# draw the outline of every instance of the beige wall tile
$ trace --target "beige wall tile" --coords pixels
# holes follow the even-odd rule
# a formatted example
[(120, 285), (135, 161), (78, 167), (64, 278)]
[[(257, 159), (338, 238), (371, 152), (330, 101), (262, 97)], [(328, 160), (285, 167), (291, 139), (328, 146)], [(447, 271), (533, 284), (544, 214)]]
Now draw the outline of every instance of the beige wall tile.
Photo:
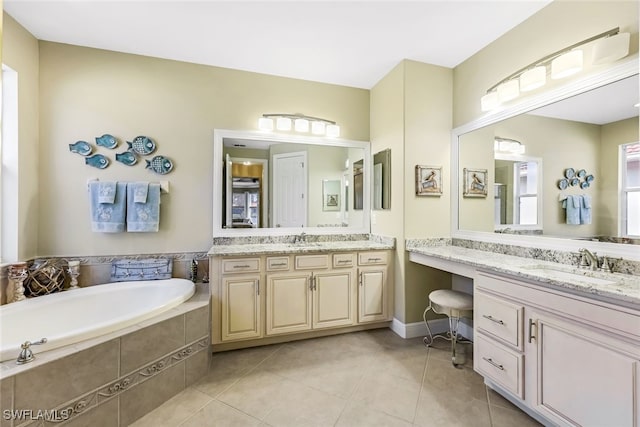
[(79, 352), (59, 360), (37, 367), (17, 376), (15, 380), (15, 409), (49, 409), (83, 394), (117, 378), (118, 374), (119, 339), (115, 339)]
[(68, 427), (84, 427), (88, 426), (95, 427), (118, 427), (118, 411), (119, 405), (118, 398), (114, 398), (90, 410), (75, 418), (63, 426)]
[(120, 395), (120, 425), (125, 426), (129, 425), (160, 405), (184, 389), (184, 378), (185, 366), (183, 361), (168, 368), (162, 372)]
[[(14, 376), (9, 378), (5, 379), (0, 382), (0, 409), (4, 410), (13, 408), (13, 398)], [(0, 427), (9, 427), (13, 426), (12, 420), (8, 420), (0, 413)]]
[(210, 354), (208, 348), (198, 352), (192, 356), (185, 360), (185, 378), (186, 386), (189, 387), (207, 375), (209, 366)]
[(209, 324), (210, 326), (209, 318), (210, 310), (208, 306), (195, 310), (191, 311), (185, 314), (185, 326), (186, 330), (185, 335), (186, 344), (192, 342), (202, 337), (209, 335)]
[(184, 316), (178, 316), (146, 328), (140, 331), (136, 331), (121, 338), (121, 361), (120, 374), (124, 375), (171, 352), (185, 344), (184, 337)]

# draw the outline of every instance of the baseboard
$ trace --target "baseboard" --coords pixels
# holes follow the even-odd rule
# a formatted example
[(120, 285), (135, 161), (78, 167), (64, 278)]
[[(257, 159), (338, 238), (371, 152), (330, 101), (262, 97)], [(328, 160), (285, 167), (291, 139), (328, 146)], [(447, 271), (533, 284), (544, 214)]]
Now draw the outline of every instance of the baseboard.
[[(427, 328), (424, 322), (416, 322), (407, 324), (403, 323), (394, 317), (389, 329), (401, 337), (407, 339), (425, 336), (427, 333)], [(445, 332), (449, 329), (449, 323), (447, 318), (428, 320), (429, 327), (434, 335)], [(460, 322), (458, 329), (459, 333), (464, 337), (471, 340), (473, 336), (473, 328), (465, 323)]]

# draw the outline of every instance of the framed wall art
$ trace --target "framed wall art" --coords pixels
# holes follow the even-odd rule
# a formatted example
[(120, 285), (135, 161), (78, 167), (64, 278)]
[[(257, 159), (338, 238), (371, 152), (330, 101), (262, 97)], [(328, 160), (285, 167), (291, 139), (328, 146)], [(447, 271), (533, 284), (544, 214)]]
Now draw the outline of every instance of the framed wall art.
[(479, 169), (463, 168), (463, 197), (487, 197), (487, 180), (488, 174), (487, 169)]
[(421, 196), (442, 196), (442, 166), (430, 166), (416, 165), (415, 170), (415, 187), (416, 195)]

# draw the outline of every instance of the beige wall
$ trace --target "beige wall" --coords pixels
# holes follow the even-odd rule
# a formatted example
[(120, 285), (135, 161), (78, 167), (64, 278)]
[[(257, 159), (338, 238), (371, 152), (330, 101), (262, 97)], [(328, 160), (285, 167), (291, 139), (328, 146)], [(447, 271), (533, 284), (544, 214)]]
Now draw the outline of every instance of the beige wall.
[[(392, 192), (391, 209), (373, 212), (377, 222), (371, 226), (374, 233), (392, 236), (397, 239), (395, 270), (395, 318), (404, 323), (420, 322), (424, 309), (428, 303), (428, 294), (431, 290), (451, 286), (451, 279), (449, 274), (410, 262), (404, 248), (405, 238), (447, 237), (450, 230), (449, 207), (450, 200), (449, 181), (449, 164), (450, 148), (452, 71), (446, 68), (405, 60), (384, 77), (371, 91), (371, 139), (373, 153), (391, 147), (392, 171)], [(443, 166), (443, 182), (444, 194), (440, 197), (416, 197), (415, 192), (415, 165)]]
[[(404, 238), (448, 237), (450, 233), (450, 149), (450, 144), (452, 121), (452, 96), (453, 74), (451, 69), (412, 61), (405, 61), (404, 110), (404, 125), (405, 139), (403, 172), (404, 192)], [(422, 314), (428, 303), (428, 295), (432, 290), (451, 287), (451, 274), (442, 271), (422, 266), (409, 261), (405, 251), (405, 323), (422, 322)], [(443, 166), (443, 195), (439, 197), (415, 196), (415, 165)]]
[(387, 210), (380, 210), (372, 211), (372, 233), (396, 238), (395, 267), (394, 315), (400, 322), (405, 322), (404, 237), (403, 207), (404, 199), (402, 184), (404, 180), (404, 91), (404, 72), (405, 62), (401, 62), (371, 89), (370, 115), (372, 154), (388, 148), (391, 149), (391, 208)]
[(637, 117), (608, 124), (601, 127), (601, 142), (599, 151), (600, 167), (599, 179), (595, 181), (597, 190), (600, 195), (600, 202), (597, 206), (599, 229), (599, 234), (607, 236), (620, 236), (618, 218), (620, 218), (618, 197), (619, 149), (620, 145), (639, 141), (639, 121)]
[(2, 62), (18, 73), (18, 158), (17, 171), (18, 193), (17, 216), (18, 220), (17, 235), (17, 260), (33, 257), (38, 254), (38, 217), (40, 210), (38, 199), (38, 180), (40, 169), (39, 154), (39, 70), (38, 41), (12, 18), (4, 13), (2, 41)]
[[(309, 115), (330, 118), (340, 123), (344, 139), (369, 140), (369, 91), (226, 69), (40, 41), (40, 123), (41, 139), (40, 160), (39, 255), (87, 255), (201, 251), (210, 248), (212, 233), (212, 140), (214, 128), (235, 129), (255, 129), (257, 119), (262, 113), (277, 111), (302, 112)], [(156, 233), (135, 233), (103, 234), (90, 232), (87, 180), (94, 178), (105, 180), (170, 180), (170, 194), (162, 196), (160, 232)], [(141, 135), (152, 137), (158, 145), (157, 153), (170, 157), (175, 163), (174, 171), (163, 177), (154, 174), (139, 164), (131, 168), (114, 161), (107, 169), (99, 170), (85, 165), (82, 156), (68, 152), (68, 144), (81, 139), (91, 142), (102, 133), (111, 133), (122, 141)], [(97, 151), (113, 159), (115, 153), (124, 151), (124, 142), (114, 150), (101, 148)]]
[(517, 70), (547, 55), (592, 36), (616, 27), (632, 34), (630, 54), (638, 52), (638, 1), (572, 1), (556, 0), (454, 69), (453, 103), (454, 107), (454, 128), (481, 116), (480, 99), (490, 87)]

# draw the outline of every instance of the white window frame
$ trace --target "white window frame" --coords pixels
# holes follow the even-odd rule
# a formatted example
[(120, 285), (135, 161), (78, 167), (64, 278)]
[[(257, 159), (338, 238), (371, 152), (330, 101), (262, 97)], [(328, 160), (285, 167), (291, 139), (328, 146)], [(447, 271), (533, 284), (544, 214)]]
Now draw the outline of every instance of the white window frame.
[[(540, 193), (539, 188), (539, 172), (540, 166), (536, 161), (526, 160), (515, 162), (513, 167), (514, 177), (513, 176), (514, 184), (514, 213), (513, 224), (520, 226), (537, 226), (540, 222), (540, 211), (538, 202)], [(520, 164), (536, 163), (536, 193), (521, 193), (520, 176)], [(523, 198), (536, 198), (536, 224), (522, 224), (520, 216), (520, 207), (521, 205), (520, 200)]]
[[(623, 237), (634, 238), (639, 238), (640, 235), (632, 235), (628, 233), (627, 202), (629, 193), (633, 193), (640, 192), (640, 186), (632, 187), (627, 186), (627, 162), (626, 147), (632, 145), (640, 143), (637, 141), (630, 143), (619, 145), (619, 198), (620, 202), (619, 209), (619, 235)], [(640, 156), (640, 154), (634, 154), (634, 156)]]
[(2, 116), (0, 144), (0, 160), (1, 164), (0, 173), (0, 264), (10, 263), (18, 261), (18, 146), (18, 73), (2, 63), (2, 77), (1, 100)]

